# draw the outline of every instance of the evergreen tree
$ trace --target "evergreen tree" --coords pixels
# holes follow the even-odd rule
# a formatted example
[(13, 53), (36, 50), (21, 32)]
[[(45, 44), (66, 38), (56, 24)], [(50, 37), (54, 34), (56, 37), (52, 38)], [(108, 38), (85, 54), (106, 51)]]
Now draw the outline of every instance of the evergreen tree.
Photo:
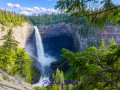
[[(16, 75), (16, 74), (21, 76), (25, 81), (30, 83), (32, 82), (32, 78), (33, 78), (31, 74), (32, 74), (32, 70), (35, 70), (32, 67), (32, 62), (29, 56), (25, 51), (25, 50), (18, 47), (19, 42), (14, 39), (16, 38), (14, 38), (12, 29), (10, 29), (7, 34), (3, 36), (1, 40), (3, 40), (3, 45), (0, 46), (0, 67), (1, 69), (6, 71), (11, 75)], [(35, 73), (34, 76), (36, 73), (35, 71)]]
[(113, 37), (110, 41), (110, 46), (112, 46), (117, 45)]
[(103, 38), (102, 37), (101, 46), (101, 52), (107, 53), (108, 51), (105, 45), (105, 42)]
[(3, 42), (3, 46), (2, 44), (3, 48), (6, 48), (16, 50), (14, 49), (18, 46), (19, 42), (15, 40), (15, 37), (13, 36), (13, 32), (11, 28), (10, 27), (10, 31), (9, 29), (7, 34), (3, 36), (1, 40), (5, 40)]
[(12, 73), (12, 70), (14, 66), (15, 57), (14, 59), (15, 51), (13, 51), (17, 48), (18, 44), (18, 43), (14, 38), (12, 34), (13, 34), (13, 32), (11, 28), (10, 31), (9, 29), (7, 34), (3, 36), (1, 40), (5, 40), (3, 41), (3, 45), (1, 47), (1, 51), (0, 49), (1, 53), (1, 63), (4, 64), (0, 67), (4, 70), (7, 70), (9, 72), (7, 73)]
[(19, 26), (17, 25), (21, 26), (24, 21), (25, 23), (25, 20), (23, 16), (19, 15), (14, 12), (10, 12), (5, 10), (0, 10), (0, 23), (5, 26), (11, 26), (9, 27)]
[[(113, 88), (117, 90), (119, 90), (120, 88), (120, 84), (119, 86), (120, 80), (119, 76), (120, 68), (120, 64), (119, 66), (120, 59), (119, 61), (120, 55), (120, 46), (114, 46), (111, 50), (111, 52), (107, 52), (107, 53), (103, 51), (104, 52), (101, 52), (101, 48), (98, 49), (94, 47), (90, 47), (88, 48), (82, 52), (78, 52), (74, 54), (74, 53), (68, 50), (64, 49), (62, 50), (63, 52), (62, 56), (66, 59), (70, 60), (69, 61), (69, 65), (75, 69), (76, 71), (70, 77), (71, 79), (76, 80), (80, 80), (76, 88), (72, 88), (75, 90), (103, 90), (101, 89), (108, 90), (112, 90)], [(102, 47), (105, 48), (103, 43)]]
[[(55, 75), (53, 72), (52, 77), (52, 79), (55, 84), (51, 85), (53, 86), (57, 86), (56, 87), (52, 87), (51, 90), (62, 90), (62, 83), (65, 84), (64, 81), (64, 75), (63, 71), (61, 71), (57, 68)], [(64, 87), (63, 86), (63, 90), (66, 90), (68, 88)], [(64, 86), (65, 86), (65, 85), (64, 84)]]
[(47, 88), (43, 85), (40, 90), (47, 90)]
[[(78, 19), (79, 17), (83, 17), (87, 19), (89, 23), (90, 24), (95, 27), (97, 28), (99, 27), (100, 29), (104, 27), (105, 23), (111, 21), (111, 23), (116, 23), (114, 24), (120, 25), (119, 14), (120, 11), (119, 6), (118, 6), (111, 0), (91, 0), (93, 1), (89, 0), (58, 0), (57, 2), (57, 6), (56, 4), (55, 8), (61, 10), (66, 12), (64, 13), (67, 13), (72, 16), (74, 16), (74, 18)], [(100, 6), (102, 7), (99, 7)], [(88, 9), (89, 8), (91, 9)]]

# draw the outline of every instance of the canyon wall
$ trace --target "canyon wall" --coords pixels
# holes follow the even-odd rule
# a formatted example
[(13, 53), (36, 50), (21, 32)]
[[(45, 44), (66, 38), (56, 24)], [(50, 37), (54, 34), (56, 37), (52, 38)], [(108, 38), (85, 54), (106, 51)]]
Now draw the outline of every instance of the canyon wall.
[[(88, 28), (86, 31), (87, 31), (86, 35), (84, 37), (83, 33), (80, 34), (81, 27), (84, 25), (79, 25), (67, 23), (66, 25), (63, 21), (63, 23), (53, 24), (46, 25), (44, 24), (40, 24), (38, 27), (42, 35), (43, 41), (44, 43), (44, 38), (46, 38), (46, 40), (50, 39), (50, 38), (64, 34), (65, 36), (69, 36), (72, 37), (73, 41), (73, 47), (75, 51), (82, 51), (88, 47), (91, 46), (96, 46), (100, 45), (100, 44), (102, 37), (105, 41), (106, 45), (109, 45), (110, 44), (110, 40), (113, 38), (114, 38), (117, 44), (120, 45), (120, 28), (119, 26), (115, 26), (111, 24), (107, 25), (105, 25), (105, 28), (101, 30), (92, 28)], [(61, 36), (61, 38), (63, 37), (62, 41), (63, 39), (64, 41), (66, 37), (62, 36)], [(72, 44), (68, 43), (69, 45), (66, 46), (72, 46)], [(55, 41), (59, 42), (60, 40), (58, 39)], [(84, 27), (83, 30), (84, 32)]]
[[(33, 33), (34, 27), (34, 26), (26, 22), (27, 23), (23, 23), (22, 26), (17, 26), (12, 28), (13, 32), (13, 36), (15, 37), (15, 41), (16, 40), (20, 43), (19, 46), (19, 47), (24, 48), (25, 48), (28, 37)], [(8, 26), (4, 26), (5, 28), (4, 32), (3, 30), (2, 32), (2, 26), (0, 23), (0, 39), (1, 39), (2, 36), (6, 35), (8, 29), (9, 31), (10, 28)], [(0, 45), (4, 42), (0, 40), (0, 41)]]
[(110, 45), (110, 41), (113, 37), (116, 42), (118, 46), (119, 44), (120, 46), (120, 26), (115, 26), (111, 24), (108, 25), (105, 25), (104, 29), (100, 30), (99, 29), (89, 28), (88, 31), (90, 31), (89, 35), (85, 36), (79, 34), (79, 29), (75, 32), (74, 37), (75, 35), (74, 41), (74, 45), (76, 45), (77, 52), (78, 51), (82, 51), (88, 47), (93, 46), (100, 46), (101, 44), (101, 39), (103, 38), (105, 42), (106, 46), (109, 45)]
[(64, 27), (64, 23), (60, 23), (56, 24), (51, 24), (47, 25), (43, 24), (39, 25), (38, 28), (41, 34), (42, 39), (45, 52), (45, 53), (50, 55), (56, 58), (56, 59), (60, 59), (61, 57), (60, 55), (62, 54), (61, 49), (64, 48), (65, 48), (72, 51), (73, 47), (73, 43), (72, 32), (71, 28), (68, 27), (70, 26), (65, 25)]

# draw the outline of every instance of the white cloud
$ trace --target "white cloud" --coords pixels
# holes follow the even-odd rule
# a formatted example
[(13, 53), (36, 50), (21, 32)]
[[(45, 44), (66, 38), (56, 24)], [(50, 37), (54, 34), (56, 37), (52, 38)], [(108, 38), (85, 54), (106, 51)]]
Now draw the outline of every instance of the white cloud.
[(19, 8), (20, 8), (20, 5), (19, 4), (15, 4), (14, 7)]
[(55, 13), (56, 14), (61, 13), (59, 11), (52, 8), (47, 9), (43, 7), (35, 7), (31, 8), (27, 7), (22, 7), (18, 4), (7, 3), (7, 6), (11, 8), (16, 11), (18, 10), (20, 13), (20, 14), (27, 15), (33, 15), (35, 12), (36, 15), (41, 14), (45, 14), (43, 13), (50, 14)]
[(34, 7), (32, 8), (38, 11), (41, 9), (38, 7)]
[(20, 10), (25, 11), (32, 11), (30, 12), (34, 11), (33, 8), (21, 7), (20, 6)]
[(8, 9), (0, 8), (2, 10), (10, 11), (10, 12), (14, 10)]
[(19, 14), (25, 15), (29, 15), (28, 16), (33, 14), (27, 11), (23, 11)]
[(8, 6), (12, 8), (13, 8), (14, 5), (11, 3), (7, 3), (7, 7)]
[(42, 7), (40, 8), (41, 12), (46, 12), (48, 10)]
[(7, 3), (7, 6), (13, 8), (20, 8), (20, 5), (18, 4)]

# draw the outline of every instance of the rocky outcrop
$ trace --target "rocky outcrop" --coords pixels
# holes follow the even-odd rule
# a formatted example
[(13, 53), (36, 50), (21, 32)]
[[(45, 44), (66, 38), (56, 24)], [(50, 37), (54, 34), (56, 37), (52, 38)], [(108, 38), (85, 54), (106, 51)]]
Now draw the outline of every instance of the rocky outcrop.
[(23, 80), (19, 78), (16, 76), (11, 76), (5, 72), (1, 70), (0, 71), (0, 90), (34, 90), (33, 86), (32, 85), (27, 83)]
[(72, 31), (69, 24), (65, 25), (63, 24), (65, 23), (60, 23), (56, 24), (52, 24), (48, 25), (42, 24), (38, 26), (39, 31), (40, 31), (44, 47), (45, 53), (49, 54), (49, 55), (53, 56), (57, 59), (60, 59), (61, 57), (60, 55), (62, 54), (61, 49), (64, 48), (68, 49), (69, 50), (73, 50), (73, 44)]
[[(25, 48), (28, 37), (32, 34), (34, 29), (33, 25), (32, 25), (28, 23), (23, 23), (23, 25), (21, 26), (13, 27), (12, 29), (14, 33), (13, 34), (14, 38), (15, 36), (15, 41), (16, 39), (19, 43), (20, 41), (19, 47), (24, 48)], [(10, 28), (6, 26), (5, 27), (4, 25), (5, 29), (6, 30), (2, 31), (2, 26), (0, 23), (0, 38), (8, 32), (6, 31), (10, 29)], [(0, 41), (0, 46), (2, 43), (2, 41)]]
[[(43, 40), (44, 43), (48, 41), (50, 45), (52, 41), (49, 40), (50, 38), (54, 40), (56, 36), (60, 36), (60, 34), (63, 41), (67, 38), (61, 35), (63, 34), (66, 36), (68, 36), (72, 37), (73, 41), (73, 45), (68, 42), (69, 45), (67, 46), (73, 46), (76, 51), (82, 51), (88, 47), (91, 46), (96, 46), (100, 45), (100, 44), (102, 37), (105, 41), (106, 45), (109, 45), (110, 44), (110, 40), (113, 38), (114, 38), (117, 44), (120, 45), (120, 28), (119, 26), (115, 26), (111, 24), (107, 25), (105, 25), (105, 28), (101, 30), (92, 28), (88, 28), (87, 33), (84, 37), (83, 33), (80, 34), (81, 27), (84, 25), (79, 25), (67, 23), (68, 24), (62, 23), (60, 23), (56, 24), (52, 24), (48, 25), (42, 24), (38, 26), (39, 29), (41, 33)], [(56, 38), (56, 42), (60, 42), (59, 38)], [(46, 46), (48, 45), (45, 44), (44, 46), (47, 48)], [(60, 43), (64, 44), (64, 41)], [(53, 43), (55, 44), (54, 46), (57, 44)], [(52, 47), (51, 45), (50, 47)]]
[(74, 45), (76, 45), (77, 52), (78, 51), (82, 51), (87, 48), (91, 46), (100, 46), (101, 44), (100, 45), (101, 41), (102, 37), (103, 38), (105, 42), (106, 46), (109, 45), (110, 45), (110, 41), (113, 37), (116, 42), (118, 46), (119, 44), (120, 46), (120, 27), (119, 26), (115, 26), (111, 24), (108, 25), (105, 25), (105, 28), (101, 30), (97, 29), (91, 28), (88, 29), (89, 35), (84, 36), (81, 34), (80, 36), (79, 32), (80, 30), (79, 29), (75, 32)]

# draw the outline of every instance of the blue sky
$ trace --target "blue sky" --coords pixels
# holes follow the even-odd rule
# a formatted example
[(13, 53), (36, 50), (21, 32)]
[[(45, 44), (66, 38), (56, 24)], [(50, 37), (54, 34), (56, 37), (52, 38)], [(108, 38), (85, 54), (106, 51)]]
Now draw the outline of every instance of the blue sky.
[[(42, 13), (40, 14), (45, 13), (49, 13), (47, 14), (55, 13), (59, 13), (59, 11), (54, 9), (54, 5), (55, 7), (56, 3), (58, 0), (0, 0), (0, 8), (9, 10), (13, 10), (21, 14), (28, 15), (32, 15), (33, 13), (37, 14)], [(112, 0), (113, 2), (119, 5), (120, 5), (120, 0)]]
[(7, 5), (7, 3), (19, 4), (20, 5), (23, 7), (30, 7), (28, 8), (37, 7), (41, 7), (50, 8), (54, 8), (54, 4), (55, 5), (57, 0), (0, 0), (1, 4), (0, 3), (0, 8), (8, 8)]
[(54, 7), (56, 4), (56, 2), (59, 0), (0, 0), (0, 4), (1, 2), (0, 7), (0, 8), (9, 10), (13, 10), (21, 14), (28, 15), (32, 15), (34, 13), (38, 14), (41, 13), (41, 14), (44, 13), (49, 13), (47, 14), (54, 13), (59, 13), (58, 10), (55, 10)]

